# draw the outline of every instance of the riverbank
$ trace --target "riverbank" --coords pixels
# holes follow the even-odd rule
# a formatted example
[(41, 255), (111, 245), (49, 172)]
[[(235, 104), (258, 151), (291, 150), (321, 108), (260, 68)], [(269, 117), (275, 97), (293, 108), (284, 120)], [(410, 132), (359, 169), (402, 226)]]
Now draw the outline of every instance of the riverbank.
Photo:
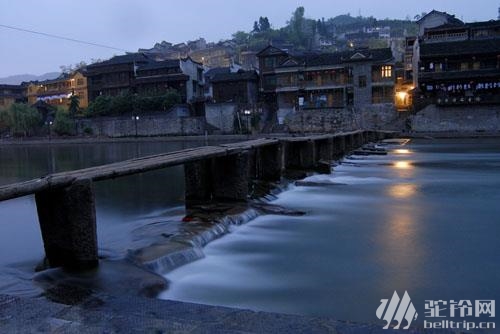
[[(78, 305), (66, 305), (42, 299), (32, 299), (0, 295), (0, 330), (4, 333), (270, 333), (366, 333), (379, 334), (386, 333), (381, 324), (363, 324), (326, 318), (260, 312), (222, 307), (153, 299), (126, 295), (118, 296), (104, 295), (88, 299)], [(392, 330), (396, 333), (453, 333), (448, 331), (438, 330), (424, 331), (420, 329)]]
[[(78, 144), (109, 143), (122, 143), (145, 142), (183, 142), (187, 141), (196, 142), (201, 142), (205, 141), (209, 142), (230, 141), (243, 141), (243, 140), (259, 138), (265, 136), (253, 135), (209, 135), (205, 136), (180, 136), (136, 137), (118, 137), (114, 138), (106, 137), (57, 137), (53, 138), (43, 137), (17, 138), (7, 138), (0, 139), (0, 145), (43, 145)], [(281, 136), (278, 133), (277, 136)]]
[(500, 137), (500, 132), (479, 132), (474, 132), (402, 132), (398, 135), (401, 137), (416, 138), (430, 139), (437, 138), (435, 139), (460, 138), (495, 138)]
[[(285, 133), (272, 133), (268, 134), (262, 134), (242, 135), (238, 134), (230, 135), (183, 136), (174, 136), (120, 137), (95, 137), (91, 136), (81, 137), (55, 137), (51, 138), (45, 137), (15, 138), (0, 138), (0, 146), (19, 145), (54, 145), (77, 144), (112, 143), (156, 142), (205, 142), (209, 143), (220, 142), (234, 142), (262, 138), (296, 137), (306, 135), (315, 135), (310, 133), (301, 135)], [(500, 132), (479, 132), (402, 132), (396, 135), (400, 137), (417, 138), (493, 138), (500, 137)]]

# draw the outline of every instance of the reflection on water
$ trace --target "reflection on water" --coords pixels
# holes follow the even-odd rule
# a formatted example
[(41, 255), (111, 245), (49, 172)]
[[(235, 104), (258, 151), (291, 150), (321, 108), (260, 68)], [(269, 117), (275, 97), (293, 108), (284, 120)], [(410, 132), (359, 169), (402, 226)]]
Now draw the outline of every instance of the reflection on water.
[[(392, 151), (386, 156), (355, 157), (336, 167), (332, 175), (314, 176), (307, 180), (323, 184), (316, 186), (294, 186), (279, 195), (275, 203), (308, 214), (298, 217), (263, 215), (204, 248), (206, 258), (171, 272), (167, 276), (173, 283), (160, 297), (205, 303), (280, 312), (331, 316), (336, 318), (360, 321), (377, 321), (375, 312), (383, 298), (389, 298), (397, 289), (400, 295), (407, 290), (419, 314), (423, 315), (424, 300), (483, 299), (500, 299), (500, 267), (498, 263), (500, 251), (500, 191), (500, 148), (497, 140), (441, 140), (437, 141), (415, 141), (403, 146), (410, 151), (401, 155)], [(148, 242), (152, 232), (177, 228), (184, 211), (182, 200), (183, 188), (182, 167), (163, 170), (96, 183), (96, 198), (100, 252), (112, 257), (121, 257), (126, 250)], [(54, 171), (84, 167), (182, 148), (178, 143), (117, 144), (20, 147), (0, 147), (0, 184), (24, 180)], [(41, 258), (42, 250), (33, 196), (0, 203), (0, 266), (19, 261), (36, 261)]]
[[(335, 168), (333, 174), (309, 177), (306, 181), (319, 183), (314, 187), (297, 186), (279, 195), (276, 204), (308, 212), (302, 217), (267, 216), (258, 218), (205, 248), (206, 258), (180, 268), (166, 275), (173, 282), (161, 298), (289, 313), (331, 316), (340, 319), (377, 322), (375, 312), (383, 298), (389, 298), (397, 289), (401, 296), (407, 290), (419, 314), (424, 315), (424, 299), (442, 300), (487, 298), (500, 300), (498, 255), (500, 251), (500, 205), (500, 173), (493, 166), (500, 164), (500, 148), (496, 140), (416, 141), (406, 144), (407, 153), (390, 152), (387, 156), (354, 157)], [(416, 325), (423, 326), (421, 316)]]
[[(164, 215), (170, 215), (169, 208), (183, 206), (184, 182), (182, 165), (161, 170), (95, 183), (97, 225), (99, 248), (106, 256), (121, 257), (132, 243), (139, 245), (147, 241), (136, 240), (131, 231), (140, 226), (156, 221), (169, 220)], [(124, 143), (67, 144), (57, 145), (0, 146), (0, 185), (27, 180), (51, 173), (88, 167), (149, 155), (178, 150), (203, 145), (203, 142), (130, 142)], [(0, 267), (20, 261), (38, 262), (43, 256), (43, 247), (37, 219), (35, 202), (33, 195), (8, 201), (0, 202), (0, 242), (2, 249), (0, 256)]]
[(397, 161), (394, 163), (394, 167), (398, 169), (408, 170), (412, 168), (412, 166), (410, 162), (408, 161)]
[(396, 154), (409, 154), (412, 152), (408, 149), (396, 149), (392, 151)]
[(389, 195), (390, 196), (397, 199), (409, 199), (417, 194), (417, 187), (415, 184), (403, 183), (401, 184), (393, 184), (388, 187), (388, 191), (387, 191)]

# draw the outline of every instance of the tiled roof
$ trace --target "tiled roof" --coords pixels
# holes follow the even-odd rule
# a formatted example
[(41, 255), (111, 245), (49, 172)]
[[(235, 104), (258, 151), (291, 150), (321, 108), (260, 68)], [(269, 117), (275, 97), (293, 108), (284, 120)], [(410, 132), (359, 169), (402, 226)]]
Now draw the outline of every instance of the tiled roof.
[(98, 63), (92, 64), (87, 67), (89, 70), (96, 67), (106, 66), (111, 65), (128, 64), (136, 62), (140, 62), (142, 63), (151, 61), (151, 59), (144, 54), (142, 53), (131, 53), (127, 54), (118, 56), (115, 56), (109, 59)]
[(218, 82), (240, 81), (245, 81), (258, 80), (258, 76), (256, 72), (254, 71), (237, 71), (239, 72), (231, 73), (221, 73), (217, 74), (212, 78), (211, 82), (215, 83)]
[(464, 23), (453, 15), (451, 15), (445, 12), (441, 12), (436, 10), (432, 10), (432, 11), (420, 18), (417, 22), (418, 23), (420, 22), (432, 14), (437, 14), (441, 15), (446, 16), (447, 19), (449, 23), (459, 25)]
[(459, 55), (472, 55), (477, 54), (500, 53), (500, 39), (488, 39), (484, 40), (470, 40), (453, 42), (433, 43), (423, 43), (420, 47), (420, 58), (429, 57)]
[(216, 75), (219, 74), (226, 74), (231, 73), (231, 71), (229, 67), (215, 67), (210, 69), (205, 72), (205, 77), (207, 77), (211, 79)]
[(490, 21), (475, 22), (471, 23), (467, 23), (465, 24), (467, 27), (474, 28), (493, 27), (500, 26), (500, 20), (488, 20)]
[(271, 45), (268, 46), (259, 52), (257, 54), (258, 58), (260, 56), (279, 55), (286, 55), (287, 53), (283, 50), (278, 48)]
[[(393, 58), (391, 48), (384, 48), (382, 49), (367, 49), (328, 53), (318, 53), (312, 54), (312, 53), (291, 57), (285, 60), (280, 67), (309, 66), (318, 66), (339, 65), (346, 62), (365, 61), (372, 61), (376, 62), (381, 61), (388, 61)], [(297, 62), (297, 65), (293, 64)]]
[(179, 60), (166, 60), (162, 61), (152, 61), (138, 67), (138, 71), (145, 70), (149, 70), (167, 68), (175, 68), (180, 67)]

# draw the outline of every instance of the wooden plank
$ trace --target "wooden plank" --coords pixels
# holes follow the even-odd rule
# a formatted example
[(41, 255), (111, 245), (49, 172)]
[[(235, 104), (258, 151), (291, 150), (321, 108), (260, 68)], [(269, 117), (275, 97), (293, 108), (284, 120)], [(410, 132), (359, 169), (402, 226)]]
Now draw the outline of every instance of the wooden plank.
[(246, 150), (264, 146), (275, 145), (288, 142), (306, 142), (341, 137), (364, 132), (363, 130), (354, 131), (336, 134), (330, 134), (302, 137), (261, 138), (247, 141), (221, 145), (217, 146), (205, 146), (194, 148), (142, 157), (119, 162), (77, 170), (62, 172), (31, 180), (3, 186), (0, 187), (0, 201), (33, 194), (52, 187), (67, 186), (79, 179), (88, 179), (96, 181), (125, 176), (182, 164), (200, 160), (236, 154)]

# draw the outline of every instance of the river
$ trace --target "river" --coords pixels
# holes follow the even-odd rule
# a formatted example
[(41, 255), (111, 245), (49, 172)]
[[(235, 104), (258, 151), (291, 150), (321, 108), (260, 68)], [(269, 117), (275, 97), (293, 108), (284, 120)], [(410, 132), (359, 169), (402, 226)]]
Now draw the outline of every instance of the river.
[[(500, 299), (500, 204), (500, 145), (498, 139), (414, 140), (403, 147), (394, 147), (387, 156), (354, 157), (335, 167), (331, 175), (311, 176), (306, 181), (317, 182), (317, 186), (291, 186), (272, 202), (291, 209), (307, 212), (304, 216), (261, 216), (206, 246), (204, 258), (168, 273), (170, 287), (160, 298), (277, 312), (322, 316), (359, 321), (376, 321), (375, 312), (382, 299), (390, 298), (396, 289), (401, 297), (406, 290), (421, 313), (425, 300)], [(180, 166), (164, 170), (96, 183), (96, 206), (100, 254), (110, 258), (122, 258), (128, 249), (148, 245), (142, 228), (161, 221), (167, 229), (176, 229), (183, 215), (183, 171)], [(52, 172), (90, 166), (199, 145), (195, 143), (150, 143), (143, 142), (83, 145), (31, 146), (0, 146), (0, 184), (24, 180)], [(44, 257), (33, 195), (0, 203), (0, 265), (4, 272), (20, 263), (33, 265)]]

